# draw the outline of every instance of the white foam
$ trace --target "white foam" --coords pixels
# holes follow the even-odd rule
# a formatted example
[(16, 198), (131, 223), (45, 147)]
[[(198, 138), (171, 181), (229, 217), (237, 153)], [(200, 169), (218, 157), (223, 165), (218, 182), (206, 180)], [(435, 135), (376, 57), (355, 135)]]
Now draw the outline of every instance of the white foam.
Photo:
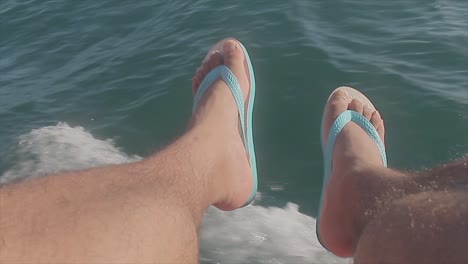
[(333, 256), (324, 249), (317, 240), (315, 232), (316, 219), (300, 213), (297, 205), (290, 203), (284, 208), (273, 207), (267, 208), (260, 206), (251, 206), (232, 212), (222, 212), (214, 208), (208, 210), (201, 230), (202, 260), (211, 263), (337, 263), (347, 263), (348, 261)]
[[(201, 230), (201, 259), (203, 263), (345, 263), (349, 260), (339, 259), (326, 252), (317, 241), (315, 233), (315, 218), (300, 213), (297, 205), (290, 203), (284, 208), (273, 207), (267, 208), (255, 204), (233, 212), (223, 212), (212, 207), (206, 213)], [(115, 146), (114, 141), (96, 139), (82, 127), (71, 127), (64, 122), (57, 125), (33, 130), (29, 133), (20, 137), (18, 143), (16, 151), (16, 165), (0, 177), (0, 184), (18, 178), (39, 176), (66, 170), (72, 170), (108, 164), (124, 163), (138, 160), (142, 157), (128, 155)]]
[(55, 126), (51, 126), (33, 130), (29, 133), (20, 137), (15, 151), (15, 166), (0, 177), (0, 184), (11, 180), (50, 174), (66, 170), (74, 170), (110, 164), (122, 163), (135, 161), (141, 159), (139, 156), (130, 156), (124, 153), (115, 146), (112, 140), (100, 140), (95, 138), (82, 127), (71, 127), (65, 123), (59, 123)]

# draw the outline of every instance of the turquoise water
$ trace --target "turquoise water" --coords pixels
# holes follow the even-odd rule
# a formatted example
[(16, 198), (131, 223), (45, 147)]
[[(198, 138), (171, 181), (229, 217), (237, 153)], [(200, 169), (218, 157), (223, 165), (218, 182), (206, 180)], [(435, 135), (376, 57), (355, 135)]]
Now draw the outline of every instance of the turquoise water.
[(389, 163), (393, 168), (414, 170), (425, 168), (463, 156), (468, 151), (468, 2), (463, 0), (407, 1), (306, 0), (284, 1), (273, 0), (222, 2), (212, 0), (194, 1), (117, 1), (113, 0), (91, 1), (2, 0), (0, 8), (0, 182), (21, 177), (140, 159), (169, 143), (183, 132), (191, 110), (191, 78), (208, 49), (220, 39), (230, 36), (240, 39), (248, 49), (254, 63), (258, 90), (254, 121), (261, 194), (255, 206), (230, 214), (209, 210), (202, 232), (202, 260), (207, 263), (289, 263), (294, 262), (323, 263), (342, 262), (324, 253), (317, 243), (313, 230), (321, 185), (322, 163), (319, 136), (321, 113), (328, 95), (337, 86), (350, 85), (365, 92), (380, 110), (386, 122)]

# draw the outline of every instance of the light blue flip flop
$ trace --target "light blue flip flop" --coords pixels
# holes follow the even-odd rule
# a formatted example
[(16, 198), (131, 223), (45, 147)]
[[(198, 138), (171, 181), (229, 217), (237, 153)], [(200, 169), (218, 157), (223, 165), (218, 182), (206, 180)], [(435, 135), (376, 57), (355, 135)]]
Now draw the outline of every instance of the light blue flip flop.
[[(325, 116), (325, 112), (322, 120), (321, 135), (321, 139), (324, 162), (324, 176), (318, 217), (316, 223), (316, 230), (317, 238), (324, 248), (327, 248), (320, 237), (319, 230), (320, 216), (323, 208), (325, 190), (332, 172), (332, 159), (334, 146), (337, 138), (342, 130), (349, 122), (353, 122), (360, 126), (368, 135), (376, 145), (378, 147), (384, 166), (387, 167), (387, 160), (384, 143), (383, 142), (374, 126), (364, 116), (357, 112), (349, 110), (342, 113), (336, 118), (329, 131), (324, 131), (323, 123)], [(337, 91), (345, 91), (348, 95), (348, 100), (350, 101), (356, 99), (362, 102), (363, 104), (369, 106), (374, 111), (376, 110), (374, 106), (368, 98), (360, 92), (350, 87), (341, 87), (333, 91), (329, 98)], [(328, 138), (326, 144), (324, 141), (324, 137), (325, 133), (328, 133)]]
[[(253, 190), (248, 200), (243, 206), (250, 204), (254, 199), (257, 192), (258, 183), (256, 159), (254, 145), (252, 124), (254, 103), (255, 99), (255, 78), (252, 64), (248, 53), (243, 44), (236, 40), (240, 47), (242, 47), (248, 66), (250, 85), (250, 93), (249, 93), (247, 109), (245, 109), (244, 97), (239, 83), (236, 77), (228, 67), (224, 65), (220, 65), (209, 72), (202, 81), (194, 97), (193, 111), (194, 113), (203, 95), (215, 81), (221, 78), (227, 85), (231, 91), (234, 99), (237, 105), (242, 133), (242, 138), (247, 156), (248, 155), (253, 177)], [(220, 52), (221, 56), (223, 53), (223, 45), (226, 40), (222, 40), (211, 49), (208, 54), (207, 57), (214, 52)]]

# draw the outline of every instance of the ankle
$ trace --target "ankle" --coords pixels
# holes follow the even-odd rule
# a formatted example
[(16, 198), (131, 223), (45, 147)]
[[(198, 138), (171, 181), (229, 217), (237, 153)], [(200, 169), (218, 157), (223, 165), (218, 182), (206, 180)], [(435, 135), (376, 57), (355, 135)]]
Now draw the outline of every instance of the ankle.
[(252, 178), (247, 174), (251, 173), (251, 169), (245, 154), (245, 150), (240, 133), (238, 125), (230, 129), (226, 126), (221, 128), (218, 123), (217, 128), (210, 129), (208, 125), (196, 126), (193, 133), (197, 135), (196, 137), (200, 139), (199, 145), (203, 145), (199, 150), (204, 150), (198, 155), (203, 159), (207, 159), (211, 160), (209, 168), (204, 178), (208, 180), (207, 187), (205, 191), (212, 194), (208, 205), (214, 205), (223, 210), (230, 210), (235, 209), (243, 205), (249, 197), (240, 196), (239, 193), (243, 193), (240, 189), (250, 191), (253, 187), (250, 181), (239, 181), (239, 177), (245, 177)]
[[(220, 189), (215, 189), (214, 185), (218, 185), (221, 164), (223, 158), (221, 139), (216, 133), (201, 126), (194, 126), (187, 131), (182, 137), (168, 147), (157, 154), (142, 161), (142, 170), (148, 171), (148, 177), (152, 177), (157, 189), (154, 193), (158, 199), (176, 200), (179, 204), (199, 209), (200, 208), (205, 209), (212, 204), (220, 200), (222, 194)], [(163, 169), (160, 164), (167, 164)]]

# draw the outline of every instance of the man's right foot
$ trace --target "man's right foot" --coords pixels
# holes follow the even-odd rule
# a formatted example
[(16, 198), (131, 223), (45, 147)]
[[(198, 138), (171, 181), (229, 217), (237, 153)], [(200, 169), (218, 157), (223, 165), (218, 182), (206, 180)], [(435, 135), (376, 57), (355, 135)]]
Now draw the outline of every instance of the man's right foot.
[[(325, 189), (323, 206), (320, 218), (319, 232), (321, 240), (330, 251), (339, 256), (346, 257), (352, 256), (353, 252), (353, 245), (357, 215), (360, 211), (359, 208), (359, 194), (353, 186), (356, 186), (356, 181), (354, 176), (367, 169), (384, 166), (381, 157), (379, 150), (373, 141), (361, 127), (353, 122), (349, 122), (343, 129), (338, 136), (333, 151), (332, 174)], [(366, 105), (362, 102), (352, 98), (344, 88), (333, 93), (326, 106), (323, 123), (323, 142), (327, 143), (329, 130), (337, 117), (346, 110), (352, 110), (361, 114), (369, 120), (376, 129), (383, 142), (385, 132), (383, 120), (378, 112), (372, 106)]]

